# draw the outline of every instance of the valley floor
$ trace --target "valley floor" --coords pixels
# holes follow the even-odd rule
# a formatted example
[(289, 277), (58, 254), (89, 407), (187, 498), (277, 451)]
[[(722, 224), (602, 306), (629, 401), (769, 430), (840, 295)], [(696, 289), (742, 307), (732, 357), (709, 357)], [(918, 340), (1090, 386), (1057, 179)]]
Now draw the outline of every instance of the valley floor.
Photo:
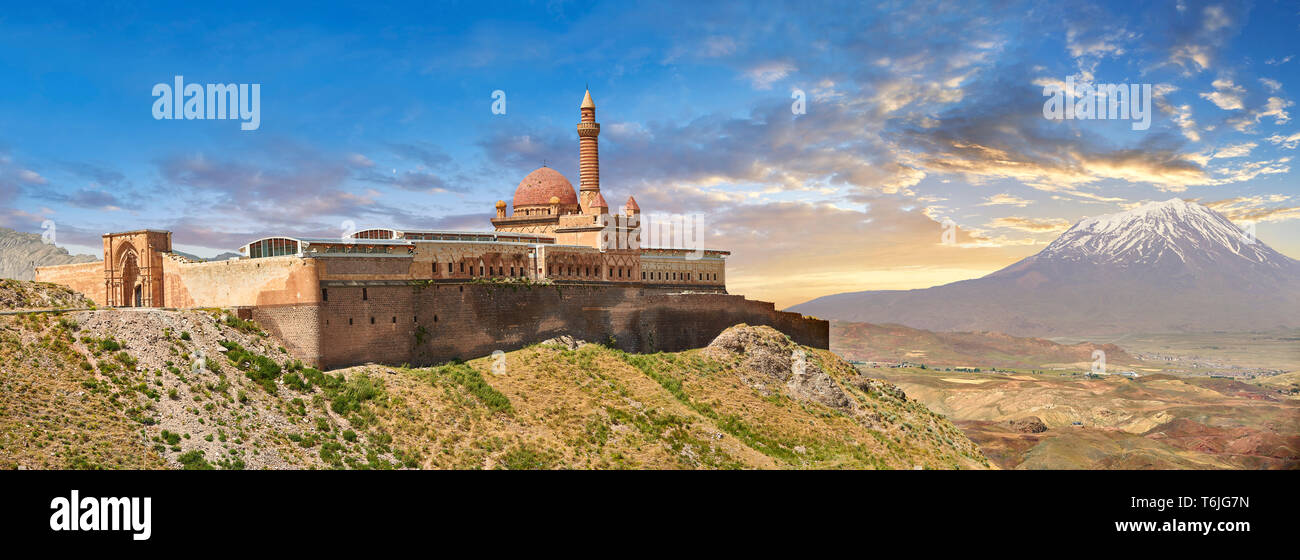
[(1117, 375), (1095, 376), (1066, 372), (969, 373), (913, 368), (863, 368), (895, 384), (959, 425), (999, 467), (1024, 469), (1300, 469), (1300, 401), (1270, 387), (1225, 378), (1155, 374), (1132, 378)]

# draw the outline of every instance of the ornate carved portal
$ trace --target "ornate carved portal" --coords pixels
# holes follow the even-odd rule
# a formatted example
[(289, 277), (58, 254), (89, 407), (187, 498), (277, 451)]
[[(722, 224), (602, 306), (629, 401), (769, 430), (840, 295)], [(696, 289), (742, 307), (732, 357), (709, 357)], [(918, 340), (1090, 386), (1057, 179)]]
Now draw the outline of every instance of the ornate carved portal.
[(156, 307), (164, 305), (162, 255), (171, 250), (170, 232), (150, 230), (138, 231), (103, 235), (105, 262), (105, 299), (110, 307)]

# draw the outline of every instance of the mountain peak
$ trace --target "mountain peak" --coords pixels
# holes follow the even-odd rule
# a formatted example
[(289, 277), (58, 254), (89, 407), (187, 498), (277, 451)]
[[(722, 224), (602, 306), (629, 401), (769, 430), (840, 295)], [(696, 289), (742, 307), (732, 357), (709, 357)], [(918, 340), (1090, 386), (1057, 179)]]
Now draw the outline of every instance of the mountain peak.
[(897, 323), (916, 328), (941, 331), (996, 331), (1018, 335), (1046, 336), (1148, 332), (1242, 331), (1300, 326), (1300, 262), (1278, 253), (1209, 207), (1178, 199), (1143, 204), (1126, 211), (1082, 219), (1040, 252), (984, 277), (919, 290), (858, 292), (826, 296), (794, 307), (789, 310), (825, 318), (872, 323)]
[(1126, 211), (1082, 219), (1033, 258), (1037, 259), (1123, 266), (1152, 265), (1177, 262), (1186, 265), (1195, 263), (1221, 265), (1244, 260), (1254, 264), (1289, 265), (1290, 259), (1277, 253), (1222, 215), (1203, 205), (1178, 198), (1164, 201), (1150, 202)]

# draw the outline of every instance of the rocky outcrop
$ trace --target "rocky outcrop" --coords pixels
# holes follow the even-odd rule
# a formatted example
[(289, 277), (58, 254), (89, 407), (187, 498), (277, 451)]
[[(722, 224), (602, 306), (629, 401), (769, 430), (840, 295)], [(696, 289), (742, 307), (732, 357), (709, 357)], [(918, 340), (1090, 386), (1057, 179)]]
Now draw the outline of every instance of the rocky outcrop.
[(6, 228), (0, 228), (0, 278), (23, 280), (33, 280), (35, 267), (92, 262), (100, 259), (87, 255), (70, 255), (66, 249), (44, 242), (39, 234), (19, 232)]

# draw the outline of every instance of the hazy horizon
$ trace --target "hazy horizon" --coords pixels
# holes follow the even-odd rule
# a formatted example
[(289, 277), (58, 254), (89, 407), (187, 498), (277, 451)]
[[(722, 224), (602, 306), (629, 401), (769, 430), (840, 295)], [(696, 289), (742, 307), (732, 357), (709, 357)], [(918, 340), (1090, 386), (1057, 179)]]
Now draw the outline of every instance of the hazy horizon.
[[(985, 275), (1035, 253), (1077, 220), (1176, 196), (1201, 202), (1239, 223), (1254, 222), (1259, 239), (1292, 258), (1300, 257), (1300, 193), (1291, 164), (1300, 140), (1292, 115), (1300, 65), (1290, 45), (1300, 18), (1286, 5), (1182, 2), (1142, 7), (1117, 2), (1060, 9), (1030, 4), (804, 8), (779, 3), (757, 6), (580, 3), (323, 7), (289, 17), (254, 5), (225, 11), (167, 4), (129, 16), (111, 7), (91, 6), (70, 14), (44, 6), (12, 7), (0, 21), (0, 93), (0, 226), (38, 234), (47, 220), (56, 223), (59, 243), (74, 253), (97, 254), (100, 233), (145, 228), (172, 230), (175, 248), (207, 258), (267, 235), (336, 236), (347, 222), (365, 226), (486, 230), (497, 199), (509, 200), (520, 179), (544, 162), (577, 183), (577, 108), (588, 85), (598, 109), (603, 193), (615, 207), (634, 194), (644, 212), (702, 213), (708, 227), (706, 247), (729, 250), (728, 289), (784, 308), (824, 295), (865, 290), (925, 288)], [(260, 84), (260, 123), (249, 131), (233, 120), (156, 120), (151, 90), (179, 76), (187, 83)], [(1064, 83), (1151, 85), (1149, 129), (1126, 120), (1052, 120), (1045, 117), (1045, 88)], [(505, 95), (505, 112), (492, 111), (496, 90)]]

